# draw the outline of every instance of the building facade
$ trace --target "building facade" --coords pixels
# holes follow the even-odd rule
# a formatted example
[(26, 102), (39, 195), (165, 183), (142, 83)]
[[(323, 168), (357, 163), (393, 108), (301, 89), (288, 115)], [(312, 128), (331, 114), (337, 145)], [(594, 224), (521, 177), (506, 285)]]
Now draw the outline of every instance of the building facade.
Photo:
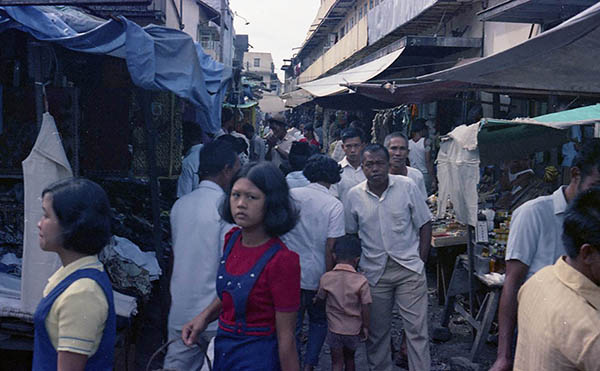
[(243, 68), (245, 72), (248, 72), (259, 76), (259, 79), (264, 83), (266, 88), (271, 91), (271, 94), (279, 95), (281, 91), (281, 84), (274, 69), (275, 69), (271, 53), (261, 52), (245, 52), (243, 55)]

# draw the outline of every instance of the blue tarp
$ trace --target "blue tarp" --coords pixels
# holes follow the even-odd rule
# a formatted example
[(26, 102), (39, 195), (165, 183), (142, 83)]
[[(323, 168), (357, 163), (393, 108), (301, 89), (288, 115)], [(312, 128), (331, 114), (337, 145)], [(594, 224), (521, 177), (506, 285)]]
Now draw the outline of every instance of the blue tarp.
[(133, 83), (142, 88), (152, 90), (168, 90), (189, 101), (197, 107), (196, 119), (205, 131), (215, 133), (221, 128), (221, 104), (232, 76), (231, 69), (214, 60), (188, 35), (182, 31), (154, 25), (142, 27), (123, 17), (106, 20), (97, 18), (71, 7), (55, 6), (16, 6), (12, 7), (0, 7), (0, 33), (10, 27), (30, 34), (38, 40), (52, 42), (72, 50), (86, 53), (103, 54), (125, 59)]

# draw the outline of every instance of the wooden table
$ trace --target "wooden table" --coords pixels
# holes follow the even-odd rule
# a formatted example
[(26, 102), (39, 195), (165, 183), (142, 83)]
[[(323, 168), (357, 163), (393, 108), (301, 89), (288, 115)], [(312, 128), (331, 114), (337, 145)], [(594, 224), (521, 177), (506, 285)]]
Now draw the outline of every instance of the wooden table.
[(437, 283), (438, 301), (439, 305), (443, 305), (445, 302), (448, 285), (452, 275), (455, 260), (457, 256), (466, 250), (467, 238), (466, 230), (463, 235), (455, 236), (446, 236), (432, 237), (431, 246), (437, 249), (436, 276)]
[(485, 292), (485, 296), (478, 310), (474, 313), (469, 313), (460, 303), (455, 300), (455, 296), (468, 294), (469, 290), (468, 259), (466, 255), (461, 255), (456, 258), (454, 270), (448, 289), (446, 302), (441, 322), (441, 328), (447, 329), (449, 324), (450, 316), (453, 312), (460, 313), (476, 332), (476, 335), (470, 353), (470, 360), (474, 362), (481, 348), (487, 337), (499, 305), (500, 296), (502, 289), (502, 284), (497, 283), (490, 281), (485, 275), (473, 274), (476, 278), (476, 291), (481, 291)]

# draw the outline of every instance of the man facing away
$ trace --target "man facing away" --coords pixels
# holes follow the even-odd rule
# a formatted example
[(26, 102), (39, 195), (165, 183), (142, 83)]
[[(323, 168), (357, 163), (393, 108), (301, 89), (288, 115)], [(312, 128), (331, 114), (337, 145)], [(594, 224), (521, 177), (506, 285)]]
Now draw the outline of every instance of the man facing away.
[(600, 140), (594, 139), (584, 147), (575, 159), (574, 166), (570, 169), (571, 179), (567, 187), (562, 186), (551, 195), (539, 197), (520, 206), (513, 214), (507, 243), (506, 260), (506, 273), (499, 306), (499, 333), (497, 358), (490, 371), (507, 371), (512, 369), (512, 349), (517, 319), (517, 294), (523, 282), (542, 268), (552, 264), (565, 253), (562, 237), (564, 214), (568, 204), (581, 192), (600, 184)]
[(202, 136), (203, 134), (199, 124), (187, 121), (184, 124), (184, 140), (189, 143), (190, 147), (187, 152), (182, 162), (181, 173), (178, 179), (177, 188), (177, 199), (197, 189), (199, 184), (198, 169), (200, 161), (199, 153), (203, 145), (202, 142)]
[(365, 145), (364, 134), (360, 128), (351, 126), (341, 132), (342, 147), (346, 156), (339, 163), (342, 168), (341, 181), (331, 187), (331, 193), (345, 204), (346, 193), (353, 187), (366, 179), (361, 166), (361, 152)]
[[(200, 183), (198, 189), (180, 198), (173, 206), (170, 217), (171, 221), (174, 261), (170, 287), (172, 301), (168, 321), (168, 333), (169, 339), (181, 338), (181, 328), (216, 298), (216, 274), (222, 252), (225, 234), (233, 226), (223, 221), (219, 213), (220, 205), (233, 176), (240, 166), (239, 159), (227, 141), (217, 140), (205, 145), (200, 152), (202, 159), (199, 169)], [(211, 337), (216, 336), (216, 322), (209, 326), (203, 337), (202, 349), (197, 347), (189, 348), (181, 342), (174, 342), (168, 348), (163, 368), (182, 370), (200, 370), (202, 366), (206, 347)]]
[[(307, 186), (291, 189), (290, 193), (300, 214), (299, 220), (296, 226), (282, 238), (288, 248), (300, 255), (301, 275), (301, 302), (297, 320), (296, 332), (298, 352), (299, 356), (302, 343), (300, 339), (302, 333), (304, 314), (308, 312), (309, 320), (309, 327), (304, 364), (304, 370), (308, 371), (313, 369), (318, 364), (320, 351), (327, 333), (327, 323), (324, 301), (313, 303), (322, 275), (333, 268), (333, 246), (337, 238), (345, 234), (344, 213), (343, 204), (329, 193), (329, 187), (340, 181), (340, 166), (332, 159), (324, 155), (317, 154), (310, 157), (303, 170), (304, 176), (311, 182)], [(298, 143), (306, 145), (309, 143)]]
[(250, 161), (256, 161), (260, 162), (265, 160), (266, 149), (266, 145), (264, 140), (259, 136), (255, 133), (255, 129), (252, 125), (247, 123), (243, 125), (242, 129), (243, 133), (249, 141), (248, 155)]
[(426, 200), (427, 198), (427, 191), (422, 173), (417, 169), (406, 165), (406, 161), (409, 155), (408, 140), (407, 136), (400, 132), (393, 132), (385, 137), (384, 144), (388, 151), (390, 156), (390, 174), (407, 176), (413, 180), (423, 195)]
[(562, 371), (579, 370), (583, 371), (600, 370), (600, 188), (594, 188), (580, 194), (569, 206), (564, 216), (563, 239), (566, 255), (559, 258), (554, 265), (543, 268), (531, 277), (522, 287), (519, 292), (518, 321), (518, 337), (514, 367), (514, 371), (537, 370), (549, 370)]
[(426, 371), (430, 369), (430, 358), (427, 319), (428, 304), (425, 265), (430, 248), (431, 234), (431, 214), (420, 192), (411, 178), (389, 174), (389, 155), (385, 147), (378, 144), (371, 144), (362, 151), (362, 167), (367, 180), (352, 188), (348, 193), (345, 206), (346, 232), (352, 234), (357, 232), (362, 242), (362, 251), (360, 267), (369, 282), (372, 299), (370, 314), (369, 338), (367, 342), (367, 357), (370, 369), (378, 371), (392, 371), (392, 366), (390, 342), (391, 334), (392, 310), (395, 303), (398, 307), (405, 326), (407, 340), (409, 369), (413, 371)]

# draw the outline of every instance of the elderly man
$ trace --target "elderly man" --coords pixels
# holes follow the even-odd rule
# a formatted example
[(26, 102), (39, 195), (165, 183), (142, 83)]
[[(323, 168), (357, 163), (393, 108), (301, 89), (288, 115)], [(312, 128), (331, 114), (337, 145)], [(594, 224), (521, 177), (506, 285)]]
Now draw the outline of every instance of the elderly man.
[(425, 198), (427, 200), (427, 192), (424, 180), (423, 174), (417, 169), (406, 165), (406, 161), (409, 155), (408, 140), (407, 136), (400, 132), (393, 132), (385, 137), (384, 141), (384, 145), (388, 150), (390, 157), (390, 174), (407, 176), (414, 181)]
[(572, 370), (600, 370), (600, 189), (595, 188), (582, 193), (574, 200), (565, 213), (563, 231), (563, 241), (567, 255), (559, 258), (554, 265), (545, 267), (532, 276), (519, 291), (518, 324), (518, 336), (514, 371), (539, 370), (567, 371)]
[(370, 369), (378, 371), (392, 371), (392, 363), (390, 351), (392, 310), (395, 303), (398, 307), (406, 329), (409, 369), (413, 371), (426, 371), (430, 369), (430, 359), (427, 314), (428, 303), (425, 264), (429, 253), (431, 236), (431, 215), (420, 191), (411, 179), (403, 176), (389, 175), (389, 154), (384, 146), (373, 144), (366, 147), (362, 153), (362, 167), (367, 180), (354, 187), (348, 192), (345, 205), (346, 233), (358, 233), (362, 243), (362, 251), (360, 267), (369, 282), (372, 299), (370, 314), (370, 332), (367, 344), (367, 356)]
[(581, 192), (600, 184), (600, 143), (599, 139), (594, 139), (584, 147), (575, 160), (574, 165), (571, 169), (571, 180), (568, 186), (562, 186), (549, 196), (542, 196), (521, 205), (513, 214), (507, 245), (506, 258), (506, 275), (499, 306), (499, 338), (496, 362), (489, 371), (507, 371), (512, 369), (512, 348), (517, 319), (517, 294), (523, 282), (543, 267), (553, 264), (560, 256), (564, 255), (565, 250), (562, 240), (562, 226), (567, 205)]

